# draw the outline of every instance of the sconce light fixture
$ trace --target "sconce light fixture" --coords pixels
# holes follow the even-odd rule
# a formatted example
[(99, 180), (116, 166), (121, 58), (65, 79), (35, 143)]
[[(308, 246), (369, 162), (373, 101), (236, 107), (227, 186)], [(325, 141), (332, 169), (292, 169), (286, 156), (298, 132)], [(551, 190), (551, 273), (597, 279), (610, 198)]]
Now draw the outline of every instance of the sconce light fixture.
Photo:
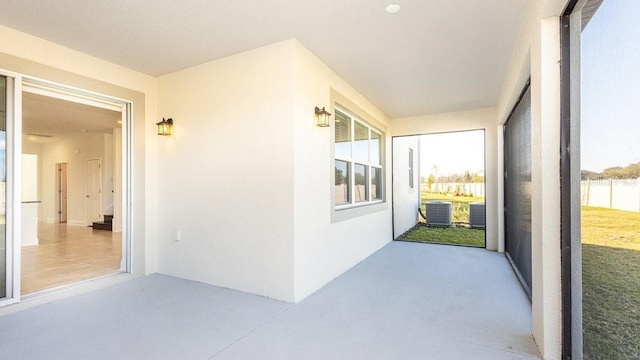
[(320, 127), (326, 127), (330, 126), (330, 122), (329, 122), (331, 114), (330, 113), (326, 111), (324, 107), (321, 110), (319, 107), (315, 107), (315, 114), (317, 121), (317, 125)]
[(161, 122), (156, 123), (156, 124), (158, 128), (158, 132), (157, 134), (161, 136), (168, 136), (172, 134), (173, 126), (173, 119), (171, 118), (167, 119), (163, 118)]

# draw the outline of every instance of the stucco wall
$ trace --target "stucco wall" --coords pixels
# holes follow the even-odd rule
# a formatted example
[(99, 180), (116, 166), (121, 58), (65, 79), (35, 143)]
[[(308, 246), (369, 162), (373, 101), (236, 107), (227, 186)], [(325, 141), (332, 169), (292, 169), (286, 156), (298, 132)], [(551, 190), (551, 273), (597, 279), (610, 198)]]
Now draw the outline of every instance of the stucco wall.
[[(174, 135), (160, 139), (157, 149), (161, 162), (158, 167), (158, 250), (159, 272), (288, 301), (293, 301), (293, 173), (293, 99), (293, 42), (285, 41), (193, 67), (158, 78), (158, 117), (174, 118)], [(181, 241), (175, 241), (176, 231), (181, 233)]]
[[(294, 150), (294, 198), (295, 208), (294, 223), (295, 245), (295, 300), (299, 301), (355, 265), (392, 240), (391, 221), (391, 186), (390, 141), (387, 116), (333, 71), (317, 57), (296, 40), (292, 40), (295, 53)], [(335, 127), (321, 128), (315, 125), (314, 106), (325, 107), (335, 114), (333, 107), (338, 102), (386, 134), (384, 160), (385, 166), (385, 202), (378, 205), (369, 205), (357, 209), (334, 211), (331, 199), (332, 191), (331, 175), (334, 171), (332, 138)]]
[(528, 78), (531, 80), (532, 120), (532, 232), (532, 302), (533, 334), (543, 357), (547, 359), (560, 359), (562, 350), (561, 292), (560, 225), (560, 174), (559, 170), (560, 144), (560, 32), (559, 17), (567, 3), (567, 0), (538, 0), (532, 2), (526, 19), (522, 27), (497, 107), (497, 118), (499, 125), (505, 122)]
[[(418, 223), (419, 219), (419, 215), (418, 210), (421, 205), (420, 188), (420, 170), (419, 166), (420, 152), (420, 136), (393, 137), (393, 225), (394, 238), (396, 238)], [(409, 149), (413, 149), (413, 162), (411, 165), (413, 168), (413, 187), (410, 187), (409, 176)]]

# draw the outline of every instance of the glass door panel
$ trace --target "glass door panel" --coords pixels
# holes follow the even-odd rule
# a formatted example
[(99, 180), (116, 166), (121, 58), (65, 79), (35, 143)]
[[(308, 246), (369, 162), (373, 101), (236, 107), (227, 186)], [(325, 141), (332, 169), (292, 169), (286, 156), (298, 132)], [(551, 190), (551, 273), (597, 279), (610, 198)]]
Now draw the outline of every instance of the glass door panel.
[(6, 141), (7, 85), (7, 78), (4, 76), (0, 76), (0, 299), (7, 297), (7, 252), (6, 229)]

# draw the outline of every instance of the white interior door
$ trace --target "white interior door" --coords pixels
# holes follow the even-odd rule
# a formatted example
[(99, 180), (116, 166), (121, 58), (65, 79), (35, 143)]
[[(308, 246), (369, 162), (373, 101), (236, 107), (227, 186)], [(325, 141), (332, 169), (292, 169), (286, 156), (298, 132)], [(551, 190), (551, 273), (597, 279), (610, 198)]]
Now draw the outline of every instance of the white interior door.
[(102, 168), (101, 159), (89, 159), (87, 162), (87, 198), (88, 202), (87, 207), (87, 225), (90, 225), (94, 222), (102, 221)]

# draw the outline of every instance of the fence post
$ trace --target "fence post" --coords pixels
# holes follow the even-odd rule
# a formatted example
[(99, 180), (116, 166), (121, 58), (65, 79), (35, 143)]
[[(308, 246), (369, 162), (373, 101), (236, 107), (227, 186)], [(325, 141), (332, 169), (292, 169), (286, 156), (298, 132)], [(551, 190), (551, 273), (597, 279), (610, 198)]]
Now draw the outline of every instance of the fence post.
[(612, 209), (613, 207), (613, 198), (612, 200), (613, 192), (613, 178), (610, 178), (609, 181), (609, 208)]

